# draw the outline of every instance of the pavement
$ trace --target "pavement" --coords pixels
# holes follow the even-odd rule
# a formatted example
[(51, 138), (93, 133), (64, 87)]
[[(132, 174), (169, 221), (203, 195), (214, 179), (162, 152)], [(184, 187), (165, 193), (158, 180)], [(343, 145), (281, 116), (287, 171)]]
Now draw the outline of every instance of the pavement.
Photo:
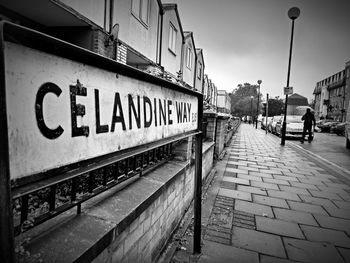
[(289, 142), (285, 146), (281, 146), (279, 138), (247, 124), (241, 124), (229, 147), (225, 148), (227, 152), (222, 160), (217, 162), (215, 167), (216, 173), (203, 197), (202, 212), (202, 254), (192, 255), (193, 228), (190, 220), (189, 226), (185, 228), (181, 235), (175, 234), (177, 247), (176, 251), (168, 261), (173, 263), (184, 262), (247, 262), (251, 263), (324, 262), (328, 263), (339, 262), (345, 262), (350, 263), (350, 186), (346, 170), (340, 175), (328, 162), (324, 162), (316, 156), (310, 156), (300, 148)]

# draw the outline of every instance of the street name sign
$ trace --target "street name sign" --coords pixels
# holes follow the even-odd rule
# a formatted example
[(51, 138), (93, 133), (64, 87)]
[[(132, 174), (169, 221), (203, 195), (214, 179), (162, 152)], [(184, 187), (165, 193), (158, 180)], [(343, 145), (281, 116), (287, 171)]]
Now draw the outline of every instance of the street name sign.
[(293, 94), (293, 87), (284, 87), (284, 95), (289, 95)]
[[(93, 53), (43, 35), (37, 35), (27, 30), (26, 33), (47, 45), (52, 42), (63, 50), (67, 48), (71, 53), (79, 52), (85, 61), (78, 61), (76, 56), (58, 54), (47, 49), (41, 50), (35, 44), (18, 41), (4, 40), (2, 44), (3, 48), (4, 77), (6, 100), (6, 110), (10, 175), (11, 180), (17, 179), (71, 164), (146, 144), (188, 132), (195, 132), (198, 127), (197, 121), (200, 96), (179, 86), (102, 57)], [(110, 65), (101, 67), (98, 65)]]

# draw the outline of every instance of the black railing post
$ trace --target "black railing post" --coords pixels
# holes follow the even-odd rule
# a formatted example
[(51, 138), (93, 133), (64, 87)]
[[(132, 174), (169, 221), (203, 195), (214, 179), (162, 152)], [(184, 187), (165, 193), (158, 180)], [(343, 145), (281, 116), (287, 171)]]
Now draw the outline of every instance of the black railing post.
[(201, 216), (202, 194), (202, 133), (203, 111), (203, 105), (202, 98), (198, 98), (198, 111), (197, 128), (199, 132), (196, 136), (195, 151), (195, 168), (194, 201), (194, 229), (193, 250), (193, 254), (197, 254), (201, 253)]
[(4, 43), (4, 39), (3, 24), (0, 29), (0, 150), (0, 220), (0, 262), (6, 263), (15, 261), (14, 246), (14, 238), (13, 215), (12, 211), (11, 188), (10, 179), (9, 158), (8, 135), (8, 131), (6, 105), (6, 94), (5, 89), (6, 85), (5, 74)]

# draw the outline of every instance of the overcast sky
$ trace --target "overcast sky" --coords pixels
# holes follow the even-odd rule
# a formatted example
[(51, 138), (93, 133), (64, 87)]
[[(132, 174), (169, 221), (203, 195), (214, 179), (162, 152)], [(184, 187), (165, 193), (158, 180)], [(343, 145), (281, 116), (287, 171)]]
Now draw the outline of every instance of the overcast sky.
[(344, 69), (346, 62), (350, 60), (350, 0), (214, 0), (163, 0), (162, 3), (177, 3), (182, 24), (184, 31), (194, 31), (195, 47), (203, 49), (205, 62), (205, 72), (214, 82), (218, 88), (231, 92), (238, 84), (248, 82), (255, 85), (258, 79), (262, 79), (261, 90), (264, 97), (269, 93), (270, 97), (283, 96), (283, 89), (286, 85), (291, 27), (291, 21), (287, 15), (288, 9), (295, 6), (300, 8), (301, 12), (300, 17), (295, 21), (295, 25), (290, 85), (294, 87), (294, 92), (311, 99), (316, 82), (336, 73)]

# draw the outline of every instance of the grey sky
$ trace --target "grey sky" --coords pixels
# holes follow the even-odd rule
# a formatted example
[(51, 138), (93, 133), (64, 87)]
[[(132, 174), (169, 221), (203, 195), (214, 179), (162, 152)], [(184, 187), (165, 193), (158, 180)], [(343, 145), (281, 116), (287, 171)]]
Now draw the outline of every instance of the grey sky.
[(230, 92), (240, 83), (248, 82), (254, 85), (258, 79), (262, 79), (261, 90), (265, 97), (267, 91), (272, 96), (283, 96), (283, 88), (286, 84), (291, 26), (291, 21), (287, 15), (288, 9), (294, 6), (300, 7), (301, 15), (295, 22), (295, 29), (290, 86), (294, 86), (294, 92), (311, 99), (316, 82), (338, 72), (344, 68), (345, 62), (350, 60), (350, 0), (214, 0), (163, 0), (164, 3), (177, 3), (183, 28), (187, 31), (194, 31), (196, 48), (203, 48), (205, 61), (205, 71), (218, 87)]

